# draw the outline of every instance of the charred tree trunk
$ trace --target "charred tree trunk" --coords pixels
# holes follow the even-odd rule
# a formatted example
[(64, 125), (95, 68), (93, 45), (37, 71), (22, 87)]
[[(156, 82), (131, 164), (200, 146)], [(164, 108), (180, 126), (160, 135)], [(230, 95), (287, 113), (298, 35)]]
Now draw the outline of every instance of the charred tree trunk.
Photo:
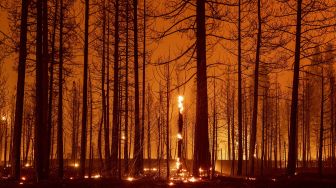
[(169, 164), (170, 156), (170, 133), (169, 119), (170, 95), (170, 67), (168, 63), (167, 66), (167, 77), (166, 94), (166, 101), (167, 99), (166, 107), (166, 158), (167, 156), (166, 161), (167, 181), (168, 180), (170, 175), (170, 168)]
[(129, 172), (129, 157), (128, 159), (129, 153), (128, 155), (129, 151), (128, 144), (129, 144), (128, 140), (128, 116), (129, 112), (128, 105), (129, 96), (128, 87), (129, 83), (128, 85), (129, 58), (129, 15), (129, 1), (127, 0), (126, 3), (126, 45), (125, 64), (126, 62), (125, 69), (126, 69), (125, 72), (125, 135), (124, 154), (124, 162), (125, 174), (128, 174)]
[(59, 85), (58, 106), (58, 118), (57, 139), (57, 144), (58, 164), (58, 176), (59, 178), (63, 178), (63, 17), (64, 19), (63, 12), (63, 8), (64, 10), (63, 4), (63, 0), (60, 0), (60, 25), (59, 52)]
[(47, 8), (47, 1), (37, 0), (37, 23), (36, 46), (36, 115), (35, 138), (35, 160), (37, 177), (37, 181), (39, 181), (47, 179), (49, 174), (49, 165), (48, 142), (45, 141), (49, 138), (48, 131), (48, 34), (47, 15), (48, 17)]
[(14, 128), (13, 133), (14, 131), (14, 136), (12, 136), (13, 142), (13, 150), (12, 161), (13, 165), (12, 170), (12, 174), (15, 179), (18, 180), (20, 179), (20, 169), (21, 163), (20, 165), (21, 151), (20, 153), (21, 145), (21, 140), (23, 117), (24, 92), (25, 80), (26, 59), (27, 55), (27, 23), (29, 0), (22, 0), (21, 13), (20, 39), (19, 59), (18, 68), (18, 74), (16, 94), (16, 104), (15, 111)]
[[(106, 106), (106, 99), (105, 84), (106, 74), (105, 76), (106, 69), (105, 71), (106, 63), (106, 54), (105, 56), (106, 50), (106, 40), (105, 42), (106, 36), (106, 5), (105, 0), (103, 2), (103, 23), (102, 46), (102, 61), (101, 68), (102, 72), (101, 79), (101, 88), (102, 96), (101, 94), (102, 100), (102, 114), (103, 120), (104, 134), (104, 138), (105, 144), (104, 142), (105, 165), (105, 169), (108, 175), (110, 174), (111, 166), (110, 154), (109, 137), (109, 125), (107, 122), (107, 115), (108, 117), (107, 110), (108, 106)], [(107, 100), (109, 100), (108, 97)]]
[(114, 24), (115, 28), (114, 35), (115, 33), (114, 40), (114, 70), (114, 84), (113, 105), (113, 118), (112, 143), (115, 147), (112, 148), (112, 153), (111, 157), (113, 169), (113, 176), (117, 176), (117, 170), (118, 170), (117, 166), (118, 158), (118, 151), (119, 133), (119, 81), (119, 15), (119, 0), (115, 0), (115, 22)]
[(238, 164), (237, 175), (240, 176), (242, 175), (242, 168), (243, 152), (242, 133), (242, 87), (242, 82), (241, 57), (241, 0), (239, 0), (238, 3)]
[(233, 176), (235, 173), (235, 165), (236, 155), (235, 157), (236, 151), (235, 146), (236, 142), (235, 137), (235, 107), (234, 109), (235, 105), (235, 94), (233, 89), (232, 94), (232, 98), (231, 96), (232, 103), (231, 114), (232, 116), (231, 127), (232, 125), (231, 130), (231, 137), (232, 141), (231, 139), (232, 145), (232, 153), (231, 170), (231, 175)]
[(151, 132), (151, 120), (150, 122), (151, 115), (150, 117), (151, 111), (151, 104), (150, 97), (151, 97), (149, 92), (151, 91), (150, 88), (149, 83), (147, 89), (148, 90), (148, 94), (147, 97), (148, 95), (147, 110), (147, 122), (148, 120), (147, 125), (148, 123), (147, 128), (147, 155), (149, 170), (151, 167), (151, 134), (150, 136)]
[(88, 37), (89, 33), (88, 29), (89, 25), (89, 0), (85, 0), (85, 23), (84, 44), (84, 61), (83, 82), (83, 93), (82, 120), (82, 124), (81, 145), (80, 166), (80, 176), (83, 178), (85, 175), (86, 152), (87, 136), (87, 90), (88, 70), (88, 42), (89, 44)]
[(297, 153), (297, 127), (298, 95), (299, 80), (300, 62), (301, 38), (301, 17), (302, 9), (301, 11), (302, 4), (302, 0), (298, 0), (297, 3), (296, 33), (295, 52), (294, 72), (293, 81), (292, 97), (291, 104), (290, 126), (289, 140), (288, 157), (287, 174), (291, 176), (294, 175), (296, 169)]
[(259, 77), (259, 73), (260, 55), (261, 41), (262, 31), (261, 8), (261, 0), (258, 0), (258, 29), (257, 40), (256, 57), (254, 75), (254, 85), (253, 106), (252, 119), (251, 126), (250, 147), (249, 155), (250, 175), (253, 176), (254, 174), (254, 169), (255, 163), (254, 165), (255, 154), (256, 140), (257, 130), (257, 126), (258, 106), (258, 97)]
[(197, 27), (196, 32), (196, 42), (197, 64), (197, 69), (196, 73), (197, 77), (197, 92), (196, 115), (195, 138), (194, 143), (195, 141), (194, 147), (193, 174), (197, 176), (199, 175), (199, 169), (205, 169), (209, 176), (210, 158), (209, 144), (208, 127), (208, 101), (207, 86), (206, 47), (206, 39), (205, 16), (205, 0), (196, 0), (196, 23)]
[(318, 163), (319, 175), (322, 176), (323, 170), (323, 149), (324, 131), (324, 81), (323, 70), (323, 66), (322, 69), (321, 86), (321, 102), (320, 121), (319, 138), (319, 142)]
[[(334, 144), (335, 138), (335, 116), (334, 118), (335, 110), (335, 93), (334, 89), (335, 85), (335, 80), (334, 75), (330, 75), (330, 79), (329, 77), (330, 83), (329, 82), (330, 88), (330, 118), (331, 136), (331, 156), (332, 168), (335, 168), (335, 142)], [(333, 74), (332, 72), (331, 74)]]
[[(55, 56), (55, 48), (56, 37), (57, 21), (58, 5), (58, 1), (56, 1), (55, 8), (54, 16), (53, 21), (52, 42), (51, 60), (49, 70), (50, 78), (49, 82), (49, 86), (48, 113), (48, 135), (51, 135), (52, 129), (52, 120), (53, 96), (53, 90), (54, 76)], [(53, 141), (53, 135), (48, 141), (48, 147), (49, 153), (51, 150), (50, 160), (52, 160), (53, 151), (53, 144), (52, 139)]]
[(142, 128), (141, 135), (141, 152), (140, 152), (142, 155), (140, 157), (141, 166), (143, 166), (143, 159), (144, 149), (143, 149), (145, 145), (144, 142), (144, 136), (145, 118), (145, 97), (146, 93), (145, 89), (146, 83), (146, 0), (144, 0), (143, 5), (144, 10), (143, 20), (144, 24), (143, 33), (143, 53), (142, 78), (142, 116), (141, 121), (142, 119), (141, 130)]
[(133, 21), (134, 43), (134, 76), (135, 82), (134, 80), (135, 88), (135, 105), (134, 103), (135, 112), (134, 116), (135, 120), (135, 127), (134, 148), (134, 155), (133, 153), (134, 161), (134, 175), (140, 175), (143, 169), (141, 165), (140, 157), (142, 156), (141, 149), (141, 143), (140, 141), (141, 137), (141, 133), (139, 117), (139, 78), (138, 71), (139, 67), (138, 58), (138, 18), (137, 12), (138, 6), (138, 0), (133, 0), (133, 12), (134, 16)]
[(90, 104), (89, 102), (90, 110), (90, 121), (89, 138), (89, 177), (91, 177), (93, 168), (93, 165), (94, 153), (92, 141), (93, 133), (93, 100), (92, 83), (90, 73), (89, 71), (89, 98)]

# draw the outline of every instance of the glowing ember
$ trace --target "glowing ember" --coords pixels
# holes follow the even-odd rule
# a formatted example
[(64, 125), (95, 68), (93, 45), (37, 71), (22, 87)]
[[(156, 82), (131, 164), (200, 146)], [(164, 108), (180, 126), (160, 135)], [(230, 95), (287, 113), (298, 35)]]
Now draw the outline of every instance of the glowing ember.
[(87, 175), (84, 176), (85, 180), (86, 179), (90, 177)]
[(132, 177), (127, 177), (127, 181), (133, 181), (135, 179)]
[(6, 119), (5, 115), (4, 117), (3, 115), (1, 119), (3, 120), (1, 121), (3, 121), (7, 120)]
[(173, 186), (175, 184), (173, 182), (169, 182), (168, 184), (169, 186)]
[(20, 178), (22, 179), (21, 180), (25, 181), (26, 179), (26, 177), (24, 176)]
[(70, 177), (70, 180), (73, 180), (73, 177)]
[(96, 175), (92, 177), (95, 179), (97, 179), (101, 177), (101, 175), (100, 174), (96, 174)]
[(75, 168), (78, 168), (79, 166), (78, 162), (77, 164), (76, 162), (74, 165)]
[(18, 183), (21, 185), (23, 185), (23, 182)]
[(30, 165), (31, 164), (27, 163), (26, 162), (25, 167), (30, 167)]
[(157, 168), (152, 168), (152, 171), (157, 171)]
[(177, 138), (180, 140), (182, 140), (182, 136), (179, 132), (177, 135)]
[(199, 168), (199, 172), (202, 173), (203, 171), (203, 169), (201, 168)]
[(256, 179), (257, 178), (249, 177), (245, 179), (248, 179), (246, 180), (255, 181)]
[(190, 177), (192, 178), (189, 178), (189, 182), (196, 182), (198, 180), (194, 177)]
[(184, 108), (183, 106), (183, 102), (184, 98), (183, 96), (178, 96), (178, 106), (180, 113), (182, 113)]

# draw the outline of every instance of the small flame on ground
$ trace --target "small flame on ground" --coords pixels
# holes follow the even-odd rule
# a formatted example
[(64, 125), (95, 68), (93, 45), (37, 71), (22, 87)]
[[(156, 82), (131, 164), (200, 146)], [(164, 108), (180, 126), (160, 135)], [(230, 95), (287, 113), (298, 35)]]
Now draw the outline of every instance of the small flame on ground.
[(196, 182), (198, 180), (194, 177), (190, 177), (192, 178), (189, 178), (189, 182)]
[(167, 185), (172, 186), (175, 184), (173, 182), (168, 182), (170, 183)]
[(181, 159), (177, 158), (176, 165), (176, 169), (179, 169), (181, 164), (180, 160)]
[(96, 174), (96, 175), (92, 177), (95, 179), (97, 179), (101, 177), (101, 175), (100, 174)]
[(253, 181), (255, 181), (257, 179), (253, 177), (249, 177), (246, 179)]
[(135, 179), (132, 177), (127, 177), (127, 181), (133, 181)]

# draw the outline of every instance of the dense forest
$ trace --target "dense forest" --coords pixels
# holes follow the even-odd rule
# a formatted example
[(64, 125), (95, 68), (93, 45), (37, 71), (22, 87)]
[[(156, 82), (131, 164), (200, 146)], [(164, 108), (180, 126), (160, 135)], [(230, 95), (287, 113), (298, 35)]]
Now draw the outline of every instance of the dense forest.
[(179, 182), (190, 183), (200, 182), (233, 181), (249, 182), (267, 178), (274, 182), (283, 178), (316, 178), (320, 181), (336, 179), (336, 101), (335, 84), (336, 1), (329, 0), (121, 0), (1, 0), (0, 5), (0, 164), (0, 175), (4, 182), (35, 183), (58, 180), (113, 179), (117, 181), (162, 181), (172, 185)]

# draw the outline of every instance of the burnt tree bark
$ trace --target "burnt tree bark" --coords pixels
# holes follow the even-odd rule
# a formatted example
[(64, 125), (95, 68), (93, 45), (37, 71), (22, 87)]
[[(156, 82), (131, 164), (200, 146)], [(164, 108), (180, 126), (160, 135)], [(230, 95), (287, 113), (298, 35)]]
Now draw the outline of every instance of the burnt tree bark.
[(205, 0), (196, 0), (196, 23), (197, 27), (196, 32), (196, 42), (197, 64), (197, 68), (196, 72), (197, 78), (197, 92), (196, 115), (195, 138), (194, 143), (195, 141), (194, 148), (193, 174), (197, 176), (199, 175), (199, 169), (205, 169), (209, 176), (210, 158), (209, 144), (208, 125), (208, 101), (207, 86), (206, 47), (206, 39), (205, 16)]
[(13, 161), (12, 175), (16, 180), (20, 180), (20, 169), (21, 163), (20, 165), (21, 153), (20, 151), (21, 147), (21, 136), (22, 132), (23, 112), (24, 97), (25, 75), (26, 66), (27, 48), (27, 22), (29, 2), (28, 0), (22, 0), (21, 13), (20, 39), (19, 59), (18, 68), (18, 74), (16, 94), (16, 101), (14, 125), (14, 136), (12, 136), (13, 140), (13, 148), (12, 163)]
[(126, 36), (125, 63), (125, 135), (124, 154), (124, 162), (125, 174), (128, 174), (129, 172), (129, 163), (128, 158), (129, 154), (128, 147), (129, 142), (128, 141), (128, 116), (129, 112), (128, 107), (128, 100), (129, 98), (128, 93), (129, 95), (128, 88), (128, 80), (129, 62), (129, 19), (129, 1), (127, 0), (126, 3)]
[(82, 121), (82, 125), (81, 144), (80, 165), (80, 175), (83, 179), (85, 175), (86, 152), (87, 136), (87, 90), (88, 70), (88, 38), (89, 30), (88, 32), (89, 22), (89, 0), (85, 0), (85, 23), (84, 44), (84, 61), (83, 82), (83, 92)]
[(296, 167), (297, 155), (297, 125), (298, 103), (298, 94), (299, 80), (300, 62), (301, 40), (301, 26), (302, 0), (298, 0), (297, 3), (297, 8), (296, 29), (295, 54), (294, 69), (293, 84), (291, 106), (290, 123), (289, 134), (288, 155), (287, 174), (291, 176), (294, 175)]
[(137, 12), (138, 6), (138, 0), (133, 0), (133, 22), (134, 42), (134, 72), (135, 98), (135, 102), (134, 106), (135, 110), (134, 118), (135, 122), (134, 122), (135, 127), (134, 148), (134, 155), (133, 153), (134, 161), (134, 175), (140, 175), (143, 169), (141, 165), (140, 157), (142, 156), (141, 149), (141, 143), (140, 141), (141, 137), (141, 133), (139, 117), (139, 75), (138, 71), (139, 67), (138, 58), (138, 18)]
[(252, 176), (254, 175), (254, 171), (255, 147), (256, 143), (257, 127), (258, 104), (258, 96), (259, 78), (259, 74), (260, 54), (261, 43), (262, 29), (261, 10), (261, 0), (258, 0), (258, 29), (257, 40), (256, 57), (255, 61), (254, 80), (254, 85), (253, 106), (252, 119), (251, 126), (250, 147), (249, 155), (250, 175)]
[(35, 149), (34, 147), (35, 155), (35, 160), (37, 177), (37, 181), (39, 181), (47, 179), (49, 175), (49, 165), (48, 142), (45, 141), (49, 139), (48, 130), (48, 67), (48, 27), (47, 22), (48, 24), (47, 15), (48, 17), (47, 6), (47, 1), (38, 0), (36, 5), (37, 11), (37, 17), (36, 50), (36, 114), (35, 137)]
[(114, 68), (114, 84), (113, 105), (113, 118), (112, 143), (115, 147), (112, 148), (112, 152), (111, 157), (113, 169), (113, 176), (116, 176), (117, 174), (118, 151), (119, 133), (119, 0), (115, 0), (115, 20), (114, 27), (115, 25), (114, 38)]
[(242, 168), (243, 152), (242, 133), (242, 87), (242, 82), (241, 57), (241, 0), (239, 0), (238, 3), (238, 164), (237, 175), (240, 176), (242, 175)]
[(58, 118), (57, 139), (57, 144), (58, 172), (58, 176), (59, 178), (63, 178), (63, 17), (64, 19), (63, 11), (64, 7), (63, 6), (63, 0), (60, 0), (60, 24), (59, 53), (59, 80), (59, 85), (58, 106)]

